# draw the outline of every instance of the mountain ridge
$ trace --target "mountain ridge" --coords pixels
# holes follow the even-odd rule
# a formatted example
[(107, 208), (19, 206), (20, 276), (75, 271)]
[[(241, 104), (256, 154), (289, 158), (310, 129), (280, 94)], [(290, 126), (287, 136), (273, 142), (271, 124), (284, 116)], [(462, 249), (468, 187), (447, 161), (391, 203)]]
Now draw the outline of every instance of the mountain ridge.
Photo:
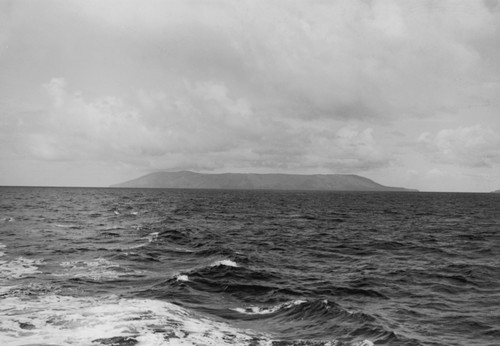
[(172, 188), (195, 189), (226, 189), (249, 190), (304, 190), (327, 191), (416, 191), (418, 190), (396, 187), (384, 186), (372, 180), (358, 175), (350, 174), (318, 174), (310, 175), (275, 173), (264, 174), (256, 173), (220, 173), (214, 174), (198, 173), (190, 171), (179, 171), (175, 172), (155, 172), (121, 183), (112, 185), (109, 187), (150, 188)]

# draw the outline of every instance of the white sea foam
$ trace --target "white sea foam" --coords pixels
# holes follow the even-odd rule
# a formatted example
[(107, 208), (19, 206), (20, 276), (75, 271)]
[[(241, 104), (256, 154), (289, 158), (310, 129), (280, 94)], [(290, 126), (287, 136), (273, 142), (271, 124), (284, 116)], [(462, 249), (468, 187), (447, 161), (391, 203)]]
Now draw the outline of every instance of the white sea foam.
[(355, 346), (374, 346), (374, 343), (372, 341), (365, 339), (365, 340), (358, 342), (352, 345)]
[(270, 314), (282, 309), (287, 309), (297, 305), (300, 305), (307, 302), (304, 300), (296, 300), (288, 302), (287, 302), (269, 307), (250, 306), (245, 308), (234, 308), (231, 310), (244, 314), (248, 314), (252, 315), (257, 314)]
[(159, 232), (153, 232), (149, 234), (147, 238), (149, 242), (154, 242), (158, 240), (158, 238)]
[(66, 228), (77, 227), (76, 225), (68, 224), (55, 224), (56, 227), (61, 228)]
[(16, 220), (12, 217), (6, 217), (2, 220), (5, 222), (12, 222)]
[(189, 281), (189, 279), (188, 275), (182, 274), (178, 274), (180, 275), (176, 275), (175, 277), (177, 281)]
[(148, 245), (148, 243), (140, 243), (142, 244), (138, 244), (127, 247), (126, 249), (135, 249), (144, 247)]
[(178, 247), (175, 247), (174, 250), (180, 252), (192, 253), (196, 251), (195, 250)]
[(238, 267), (237, 263), (231, 260), (226, 259), (224, 260), (219, 260), (214, 262), (210, 265), (211, 267), (220, 266), (222, 265), (223, 266)]
[[(4, 285), (0, 286), (0, 297), (1, 297), (8, 294), (11, 291), (15, 290), (18, 286), (2, 286)], [(1, 299), (0, 301), (1, 303)]]
[(126, 269), (121, 268), (119, 264), (112, 262), (103, 258), (99, 258), (92, 260), (80, 260), (68, 261), (60, 263), (60, 266), (67, 269), (65, 271), (58, 273), (53, 273), (54, 276), (65, 276), (75, 278), (87, 278), (95, 281), (112, 280), (120, 277), (121, 276), (132, 274), (138, 274), (138, 271), (124, 270)]
[(83, 261), (85, 260), (79, 260), (62, 262), (60, 265), (63, 267), (68, 267), (72, 268), (79, 267), (102, 267), (104, 266), (109, 268), (110, 267), (119, 267), (119, 265), (109, 261), (103, 258), (98, 258), (94, 260)]
[(202, 266), (204, 265), (194, 267), (184, 271), (184, 273), (188, 273), (186, 274), (175, 274), (174, 277), (178, 281), (189, 281), (189, 278), (187, 274), (192, 273), (205, 268), (215, 267), (222, 266), (234, 267), (238, 267), (237, 263), (233, 261), (228, 259), (223, 259), (225, 260), (218, 260), (213, 262), (207, 266)]
[(12, 260), (0, 260), (0, 278), (5, 280), (14, 279), (20, 278), (31, 274), (40, 273), (38, 270), (38, 265), (42, 264), (43, 259), (30, 259), (22, 257), (17, 258)]
[(99, 298), (78, 298), (66, 296), (46, 295), (34, 299), (24, 300), (17, 297), (8, 297), (0, 301), (0, 339), (3, 345), (16, 346), (32, 344), (56, 345), (94, 345), (111, 344), (112, 338), (125, 340), (129, 337), (137, 342), (136, 346), (165, 345), (240, 345), (249, 344), (256, 337), (262, 341), (261, 345), (270, 345), (269, 338), (254, 332), (235, 328), (223, 323), (210, 320), (192, 313), (178, 306), (161, 301), (133, 299), (120, 299), (115, 296)]

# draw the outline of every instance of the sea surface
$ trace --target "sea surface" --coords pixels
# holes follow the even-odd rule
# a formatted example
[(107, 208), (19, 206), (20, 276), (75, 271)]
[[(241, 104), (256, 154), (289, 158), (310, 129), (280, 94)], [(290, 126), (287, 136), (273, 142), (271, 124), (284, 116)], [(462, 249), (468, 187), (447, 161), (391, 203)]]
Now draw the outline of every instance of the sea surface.
[(342, 192), (242, 191), (200, 190), (0, 187), (0, 345), (177, 345), (370, 346), (374, 345), (409, 346), (500, 346), (500, 194)]

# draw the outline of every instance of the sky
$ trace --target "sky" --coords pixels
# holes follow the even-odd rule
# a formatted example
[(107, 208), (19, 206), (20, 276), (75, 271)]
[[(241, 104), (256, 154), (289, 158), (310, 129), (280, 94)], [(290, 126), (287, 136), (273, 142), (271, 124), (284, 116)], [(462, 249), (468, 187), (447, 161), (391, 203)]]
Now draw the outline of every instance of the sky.
[(321, 174), (346, 173), (362, 175), (384, 185), (409, 187), (425, 191), (487, 192), (500, 189), (500, 0), (271, 0), (80, 0), (0, 0), (0, 185), (59, 186), (109, 186), (152, 172), (187, 170), (202, 172)]

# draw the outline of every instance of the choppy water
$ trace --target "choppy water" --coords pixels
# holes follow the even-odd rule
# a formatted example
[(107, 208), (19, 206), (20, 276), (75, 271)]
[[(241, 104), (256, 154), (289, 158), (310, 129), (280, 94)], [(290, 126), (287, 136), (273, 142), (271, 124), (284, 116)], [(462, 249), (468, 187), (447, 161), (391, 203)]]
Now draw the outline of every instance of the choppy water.
[(25, 188), (3, 187), (0, 191), (0, 345), (13, 345), (364, 345), (473, 345), (500, 345), (500, 194), (289, 192), (50, 188)]

